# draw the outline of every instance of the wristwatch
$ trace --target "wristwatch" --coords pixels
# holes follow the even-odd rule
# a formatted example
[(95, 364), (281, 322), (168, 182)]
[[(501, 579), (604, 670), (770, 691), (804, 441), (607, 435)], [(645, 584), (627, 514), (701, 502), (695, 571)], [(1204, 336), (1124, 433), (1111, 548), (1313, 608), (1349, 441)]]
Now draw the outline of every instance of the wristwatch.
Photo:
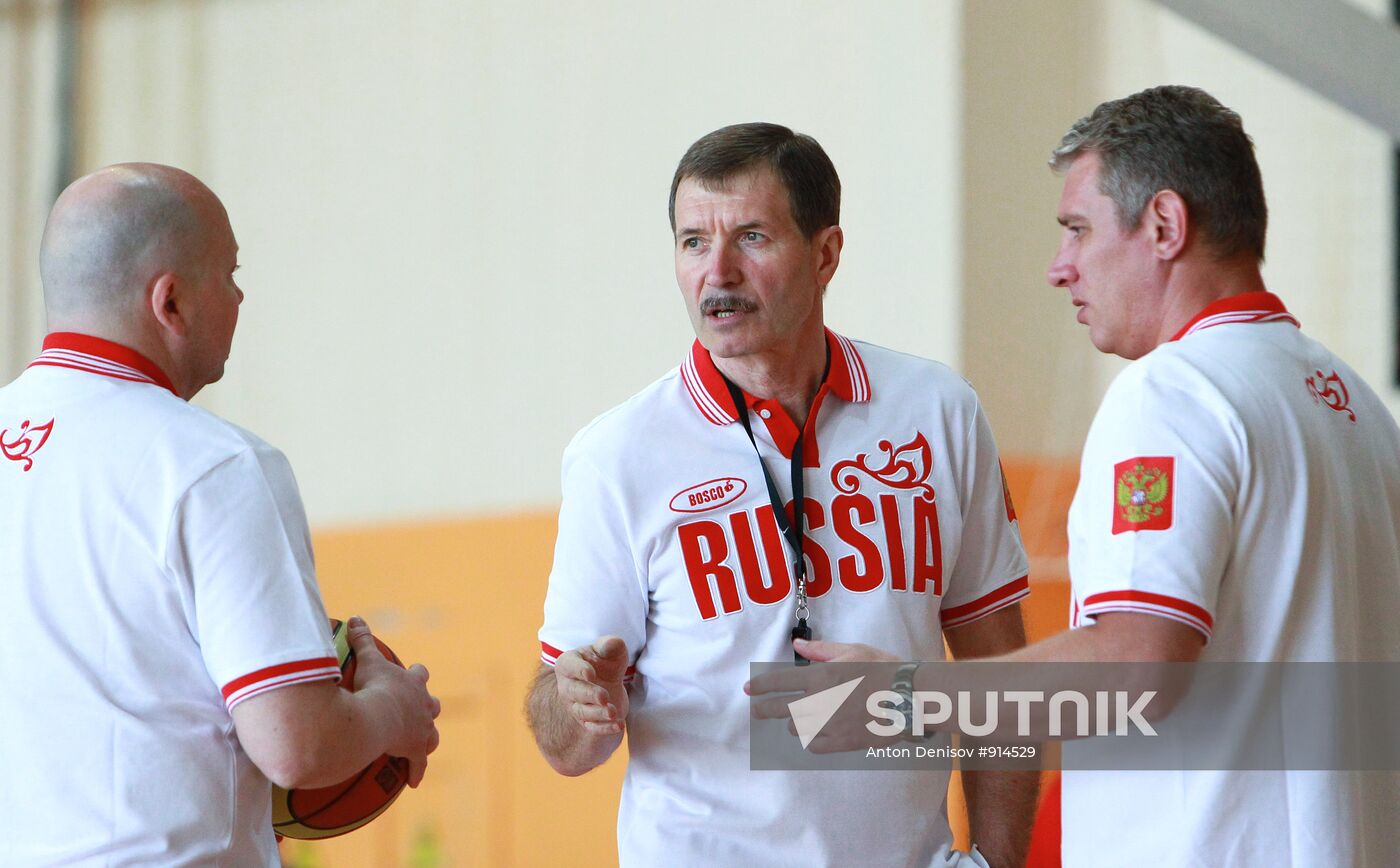
[(905, 723), (901, 738), (910, 741), (925, 741), (934, 737), (934, 732), (926, 732), (920, 736), (914, 735), (914, 704), (913, 700), (914, 682), (914, 675), (920, 664), (916, 662), (903, 664), (896, 669), (892, 681), (892, 690), (900, 696), (900, 702), (895, 706), (904, 716)]

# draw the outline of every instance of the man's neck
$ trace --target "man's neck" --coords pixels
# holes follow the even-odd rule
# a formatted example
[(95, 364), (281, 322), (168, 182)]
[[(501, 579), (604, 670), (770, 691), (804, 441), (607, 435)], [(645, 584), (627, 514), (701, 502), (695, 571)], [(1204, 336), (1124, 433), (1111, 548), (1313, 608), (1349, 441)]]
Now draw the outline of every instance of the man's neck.
[(1157, 341), (1158, 345), (1169, 340), (1210, 304), (1222, 299), (1246, 293), (1267, 291), (1257, 264), (1253, 259), (1245, 257), (1229, 262), (1194, 263), (1191, 268), (1174, 275), (1178, 290), (1168, 292), (1168, 302), (1162, 318)]
[(754, 397), (777, 401), (799, 429), (803, 429), (812, 404), (823, 378), (827, 362), (827, 347), (824, 340), (815, 343), (807, 341), (799, 352), (776, 357), (771, 354), (757, 354), (728, 358), (713, 357), (714, 364), (729, 380)]
[(175, 360), (165, 345), (151, 329), (125, 322), (120, 317), (76, 314), (56, 314), (51, 311), (46, 322), (48, 333), (69, 332), (103, 339), (126, 347), (139, 353), (162, 370), (175, 386), (176, 394), (188, 401), (198, 389), (189, 389)]

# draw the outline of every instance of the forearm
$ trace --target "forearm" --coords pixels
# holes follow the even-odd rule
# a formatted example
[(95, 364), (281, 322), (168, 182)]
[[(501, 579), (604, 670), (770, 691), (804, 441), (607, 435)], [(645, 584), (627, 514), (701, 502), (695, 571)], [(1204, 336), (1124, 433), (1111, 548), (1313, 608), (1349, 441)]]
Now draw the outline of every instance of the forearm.
[(1040, 771), (964, 770), (961, 774), (968, 811), (970, 837), (992, 868), (1020, 868), (1026, 859), (1038, 796)]
[(921, 666), (914, 675), (914, 691), (929, 691), (951, 696), (979, 697), (991, 694), (1004, 695), (1000, 701), (1017, 704), (1015, 712), (999, 717), (1000, 728), (989, 737), (1034, 742), (1080, 738), (1088, 734), (1072, 715), (1090, 714), (1082, 704), (1095, 702), (1097, 697), (1125, 693), (1132, 697), (1133, 707), (1147, 722), (1167, 716), (1186, 691), (1205, 639), (1191, 627), (1154, 615), (1131, 613), (1107, 613), (1093, 625), (1056, 634), (1039, 642), (969, 664)]
[(604, 763), (615, 751), (622, 741), (623, 733), (597, 733), (588, 731), (568, 712), (558, 694), (554, 673), (550, 668), (540, 668), (527, 698), (527, 717), (542, 755), (557, 772), (569, 776), (581, 775)]
[(327, 786), (346, 780), (386, 751), (394, 726), (399, 725), (396, 707), (381, 694), (371, 689), (354, 694), (328, 681), (319, 683), (288, 686), (245, 701), (234, 709), (235, 728), (246, 753), (271, 781), (286, 788), (310, 788)]

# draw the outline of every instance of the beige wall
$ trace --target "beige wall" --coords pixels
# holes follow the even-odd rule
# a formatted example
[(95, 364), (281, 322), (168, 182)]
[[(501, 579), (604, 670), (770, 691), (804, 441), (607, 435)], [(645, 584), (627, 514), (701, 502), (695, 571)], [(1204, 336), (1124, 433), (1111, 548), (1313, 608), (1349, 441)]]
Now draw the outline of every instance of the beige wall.
[(964, 24), (963, 210), (964, 314), (961, 344), (966, 373), (978, 388), (1006, 453), (1076, 456), (1102, 391), (1123, 363), (1095, 353), (1062, 291), (1049, 288), (1043, 277), (1059, 234), (1053, 215), (1061, 184), (1044, 165), (1050, 151), (1070, 124), (1100, 102), (1165, 82), (1201, 86), (1240, 112), (1255, 142), (1271, 211), (1265, 280), (1301, 318), (1305, 329), (1352, 363), (1400, 412), (1400, 393), (1391, 385), (1394, 323), (1391, 145), (1387, 137), (1268, 67), (1148, 0), (1084, 0), (1061, 3), (967, 3)]
[[(676, 364), (691, 336), (672, 278), (664, 198), (675, 159), (696, 136), (725, 123), (766, 117), (815, 134), (829, 149), (845, 181), (846, 255), (828, 297), (829, 320), (843, 332), (951, 362), (978, 386), (1007, 454), (1073, 457), (1116, 362), (1094, 353), (1062, 293), (1044, 285), (1059, 183), (1044, 167), (1045, 155), (1069, 123), (1099, 101), (1167, 80), (1201, 84), (1241, 111), (1257, 143), (1273, 214), (1267, 277), (1313, 333), (1336, 347), (1400, 407), (1389, 381), (1392, 311), (1389, 143), (1374, 130), (1147, 0), (850, 3), (838, 2), (595, 3), (324, 0), (90, 0), (79, 108), (80, 170), (127, 158), (176, 162), (205, 177), (227, 202), (242, 245), (247, 299), (228, 376), (198, 399), (284, 448), (297, 468), (313, 522), (321, 526), (551, 505), (558, 497), (558, 456), (575, 429)], [(0, 306), (0, 375), (15, 374), (43, 335), (33, 254), (53, 177), (56, 0), (14, 0), (0, 5)]]
[(576, 429), (678, 363), (692, 338), (672, 276), (665, 200), (674, 163), (693, 139), (725, 123), (768, 118), (814, 134), (828, 149), (845, 179), (846, 255), (829, 295), (830, 321), (849, 334), (956, 361), (957, 5), (949, 3), (713, 2), (707, 4), (290, 0), (210, 3), (110, 0), (94, 4), (81, 168), (134, 158), (175, 162), (203, 176), (225, 199), (241, 244), (247, 300), (227, 377), (198, 400), (282, 446), (297, 469), (313, 522), (330, 523), (508, 508), (556, 500), (559, 454)]
[[(1400, 395), (1393, 385), (1395, 209), (1391, 166), (1393, 145), (1386, 136), (1260, 62), (1240, 54), (1233, 47), (1146, 0), (1107, 3), (1106, 32), (1112, 33), (1101, 72), (1105, 98), (1167, 80), (1202, 86), (1240, 113), (1255, 143), (1270, 208), (1270, 222), (1264, 278), (1299, 317), (1306, 332), (1329, 345), (1387, 397), (1392, 412), (1400, 413)], [(1381, 13), (1386, 4), (1369, 1), (1359, 4)]]
[(43, 321), (36, 255), (44, 218), (57, 182), (56, 154), (57, 130), (54, 106), (58, 84), (57, 61), (58, 26), (57, 4), (51, 0), (15, 0), (0, 3), (0, 380), (9, 381), (34, 354), (35, 335), (42, 335)]

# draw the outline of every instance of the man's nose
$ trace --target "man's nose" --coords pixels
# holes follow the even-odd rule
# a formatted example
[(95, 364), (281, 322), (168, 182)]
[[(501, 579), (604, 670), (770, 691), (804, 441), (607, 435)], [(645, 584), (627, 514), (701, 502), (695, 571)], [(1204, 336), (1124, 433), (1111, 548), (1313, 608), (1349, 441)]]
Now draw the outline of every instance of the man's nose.
[(742, 282), (738, 265), (738, 254), (733, 245), (722, 239), (711, 248), (705, 280), (707, 285), (718, 287), (732, 286)]
[(1057, 254), (1050, 264), (1047, 273), (1047, 280), (1053, 286), (1064, 288), (1079, 280), (1077, 271), (1073, 265)]

